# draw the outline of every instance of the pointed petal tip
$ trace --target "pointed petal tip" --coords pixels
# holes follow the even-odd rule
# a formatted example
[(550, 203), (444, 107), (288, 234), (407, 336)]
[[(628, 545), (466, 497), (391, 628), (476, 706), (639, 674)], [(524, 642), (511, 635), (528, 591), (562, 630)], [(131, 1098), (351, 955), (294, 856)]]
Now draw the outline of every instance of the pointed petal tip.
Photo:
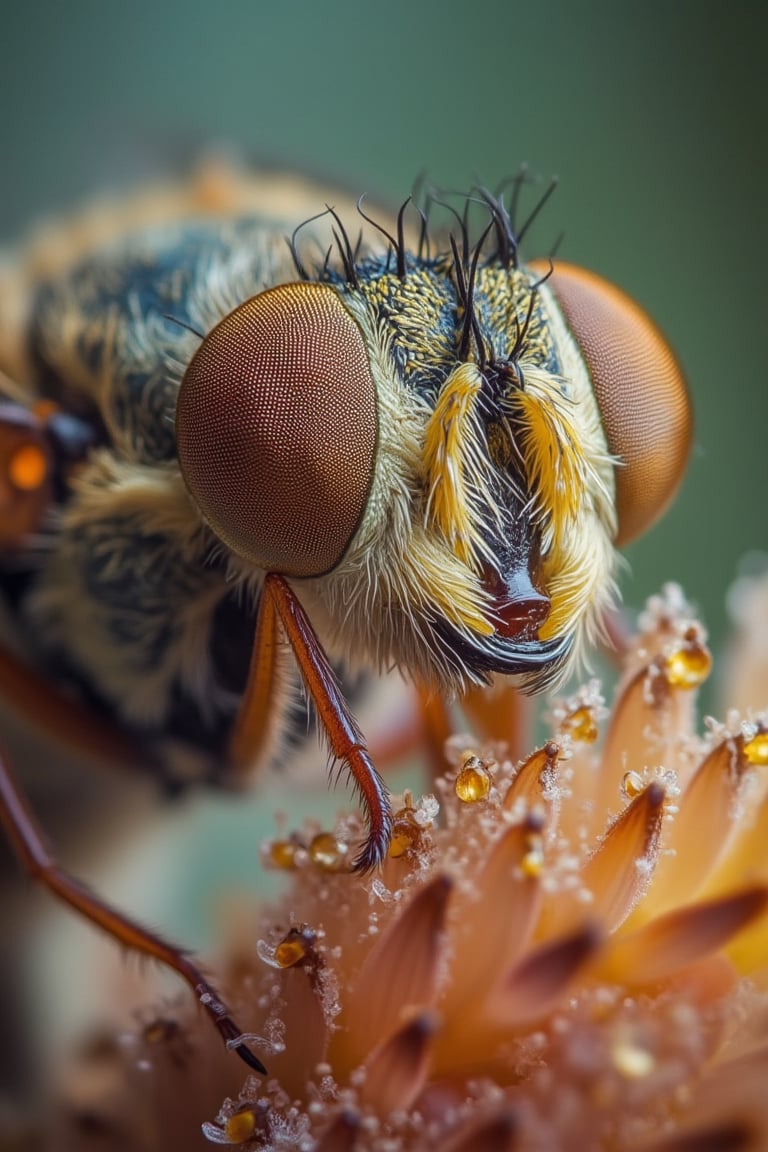
[(643, 795), (645, 796), (648, 807), (652, 809), (657, 809), (662, 806), (666, 797), (666, 790), (662, 784), (658, 781), (653, 781), (645, 789)]
[(431, 1042), (440, 1025), (440, 1020), (436, 1013), (428, 1011), (416, 1015), (373, 1052), (365, 1064), (365, 1080), (360, 1090), (361, 1098), (375, 1107), (383, 1115), (395, 1110), (408, 1109), (424, 1085), (430, 1062)]
[(512, 1152), (517, 1145), (518, 1125), (515, 1115), (510, 1111), (505, 1111), (477, 1124), (472, 1125), (456, 1135), (443, 1146), (443, 1152), (476, 1152), (480, 1149), (484, 1152)]
[(585, 887), (591, 891), (593, 899), (593, 915), (599, 917), (606, 931), (613, 932), (624, 922), (634, 908), (647, 892), (656, 867), (664, 812), (665, 788), (654, 781), (637, 794), (612, 823), (583, 867), (582, 878)]
[(314, 1146), (314, 1152), (353, 1152), (360, 1126), (360, 1119), (357, 1113), (346, 1107), (338, 1114), (325, 1131)]
[(447, 908), (454, 886), (453, 880), (445, 874), (440, 874), (415, 893), (402, 911), (397, 911), (366, 957), (351, 989), (345, 1013), (347, 1024), (345, 1049), (350, 1066), (363, 1065), (367, 1054), (416, 1010), (430, 1008), (435, 1001), (441, 959), (443, 955)]
[(561, 936), (534, 949), (508, 973), (500, 988), (489, 996), (488, 1009), (493, 1019), (521, 1023), (535, 1019), (545, 1014), (566, 990), (581, 968), (594, 957), (604, 943), (604, 934), (598, 925), (588, 922), (569, 934)]
[(683, 906), (652, 921), (636, 931), (611, 942), (604, 967), (604, 975), (634, 985), (652, 984), (667, 979), (682, 969), (729, 945), (733, 938), (764, 912), (768, 904), (768, 886), (759, 885), (693, 905)]
[(644, 1146), (644, 1152), (750, 1152), (756, 1152), (762, 1145), (758, 1143), (759, 1137), (750, 1124), (746, 1122), (735, 1121), (720, 1125), (680, 1134), (651, 1145)]

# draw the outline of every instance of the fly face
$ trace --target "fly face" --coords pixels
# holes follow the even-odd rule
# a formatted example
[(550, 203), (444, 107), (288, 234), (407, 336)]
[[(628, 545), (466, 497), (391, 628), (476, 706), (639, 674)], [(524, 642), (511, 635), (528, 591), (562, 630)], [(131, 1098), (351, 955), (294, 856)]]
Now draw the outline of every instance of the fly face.
[(407, 251), (400, 233), (388, 257), (356, 258), (341, 228), (339, 269), (308, 270), (293, 249), (300, 280), (267, 290), (238, 307), (205, 338), (181, 382), (176, 420), (179, 461), (188, 488), (208, 523), (232, 552), (243, 579), (252, 566), (294, 577), (329, 648), (352, 662), (397, 667), (413, 678), (456, 692), (500, 673), (515, 676), (524, 689), (539, 690), (564, 674), (585, 643), (595, 635), (614, 594), (615, 541), (636, 535), (662, 510), (680, 480), (690, 441), (690, 415), (683, 377), (663, 338), (640, 309), (601, 278), (563, 264), (557, 270), (519, 264), (515, 237), (502, 204), (486, 196), (491, 225), (472, 252), (464, 235), (462, 257), (455, 242), (437, 257)]

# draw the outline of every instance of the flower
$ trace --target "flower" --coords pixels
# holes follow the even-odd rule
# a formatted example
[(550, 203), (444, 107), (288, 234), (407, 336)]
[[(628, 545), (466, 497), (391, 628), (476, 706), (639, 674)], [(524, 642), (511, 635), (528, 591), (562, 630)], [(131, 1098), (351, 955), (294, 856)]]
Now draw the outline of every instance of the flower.
[[(348, 872), (349, 849), (362, 831), (356, 816), (342, 818), (332, 833), (312, 828), (263, 846), (265, 863), (290, 875), (288, 892), (245, 933), (255, 944), (230, 948), (228, 997), (238, 1019), (248, 1020), (248, 1041), (270, 1069), (268, 1076), (243, 1076), (208, 1024), (181, 1001), (147, 1017), (140, 1029), (100, 1045), (80, 1068), (54, 1142), (56, 1148), (128, 1148), (150, 1152), (230, 1144), (244, 1149), (379, 1152), (533, 1149), (683, 1152), (768, 1148), (768, 732), (768, 714), (732, 712), (696, 735), (693, 698), (711, 666), (704, 633), (676, 587), (670, 586), (649, 604), (624, 658), (623, 676), (610, 714), (595, 681), (552, 707), (550, 739), (520, 763), (510, 762), (503, 747), (449, 740), (450, 768), (419, 801), (406, 792), (397, 811), (390, 855), (380, 873), (365, 878)], [(764, 652), (750, 640), (742, 646), (739, 682), (767, 685)]]

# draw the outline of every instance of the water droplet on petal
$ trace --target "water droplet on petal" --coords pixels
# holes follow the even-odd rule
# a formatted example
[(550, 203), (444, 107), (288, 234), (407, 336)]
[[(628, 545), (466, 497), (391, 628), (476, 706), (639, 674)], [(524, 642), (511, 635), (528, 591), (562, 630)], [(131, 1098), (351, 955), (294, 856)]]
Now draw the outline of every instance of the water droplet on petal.
[(456, 779), (455, 786), (456, 797), (464, 803), (476, 803), (487, 799), (490, 793), (492, 778), (487, 766), (478, 756), (470, 756), (465, 762)]

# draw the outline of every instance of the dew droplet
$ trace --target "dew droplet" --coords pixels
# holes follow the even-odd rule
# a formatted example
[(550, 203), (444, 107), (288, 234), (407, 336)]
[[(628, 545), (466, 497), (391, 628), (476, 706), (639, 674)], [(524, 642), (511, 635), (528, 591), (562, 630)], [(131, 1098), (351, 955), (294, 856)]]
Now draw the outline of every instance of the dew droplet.
[(683, 689), (692, 689), (697, 687), (705, 681), (709, 674), (712, 664), (711, 654), (705, 646), (697, 640), (691, 640), (685, 642), (668, 654), (665, 660), (665, 673), (667, 681), (672, 687)]
[(299, 847), (295, 841), (289, 840), (275, 840), (270, 843), (268, 851), (268, 862), (276, 868), (283, 870), (293, 870), (296, 866), (296, 854)]
[(760, 766), (764, 766), (768, 765), (768, 731), (758, 730), (752, 738), (744, 743), (743, 752), (746, 759), (751, 765)]
[(632, 799), (639, 795), (643, 790), (645, 785), (642, 776), (637, 771), (629, 771), (624, 774), (621, 784), (621, 791), (624, 797), (628, 799)]
[(322, 832), (313, 837), (309, 846), (309, 854), (312, 861), (325, 871), (337, 871), (342, 868), (346, 860), (348, 850), (347, 845), (338, 840), (332, 833)]
[(465, 762), (455, 781), (455, 790), (457, 798), (465, 803), (474, 803), (488, 799), (491, 786), (491, 774), (483, 761), (475, 755), (470, 755)]

